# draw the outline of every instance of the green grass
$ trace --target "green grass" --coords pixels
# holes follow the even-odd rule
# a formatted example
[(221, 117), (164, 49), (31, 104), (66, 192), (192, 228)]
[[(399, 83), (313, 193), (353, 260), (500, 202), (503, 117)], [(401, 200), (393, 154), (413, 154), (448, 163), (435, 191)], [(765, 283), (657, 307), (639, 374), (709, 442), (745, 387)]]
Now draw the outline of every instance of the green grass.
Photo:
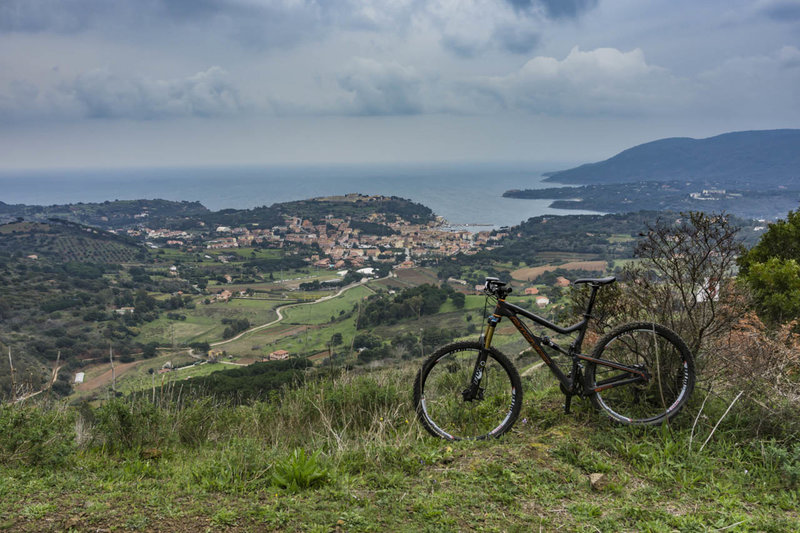
[[(358, 286), (346, 291), (340, 296), (322, 302), (288, 306), (281, 310), (284, 320), (277, 324), (245, 335), (239, 339), (221, 344), (215, 348), (244, 357), (257, 357), (282, 349), (296, 355), (301, 353), (305, 355), (326, 351), (328, 343), (332, 335), (339, 333), (343, 334), (345, 345), (350, 343), (354, 334), (354, 317), (342, 319), (340, 312), (349, 313), (359, 300), (371, 294), (372, 290), (364, 286)], [(333, 290), (307, 296), (316, 298), (337, 294)]]
[[(722, 424), (702, 453), (697, 445), (728, 405), (718, 400), (705, 405), (711, 421), (700, 421), (689, 449), (695, 404), (668, 428), (636, 428), (613, 425), (578, 400), (571, 415), (564, 415), (556, 384), (543, 373), (523, 378), (526, 395), (522, 414), (513, 431), (497, 441), (448, 443), (427, 436), (415, 421), (409, 391), (418, 360), (407, 365), (365, 374), (350, 372), (329, 376), (254, 404), (236, 407), (210, 398), (178, 398), (179, 387), (172, 386), (151, 405), (149, 396), (93, 408), (40, 407), (26, 412), (25, 441), (0, 430), (0, 528), (15, 531), (86, 529), (185, 531), (230, 529), (240, 531), (472, 531), (795, 531), (800, 530), (798, 480), (790, 475), (800, 462), (794, 447), (746, 434), (734, 416)], [(33, 456), (28, 452), (37, 438), (49, 442)], [(602, 482), (592, 487), (591, 474), (603, 474)], [(58, 462), (50, 461), (47, 453), (58, 454)]]
[(154, 341), (162, 345), (171, 345), (174, 337), (175, 344), (185, 344), (201, 341), (207, 341), (212, 342), (222, 340), (222, 334), (227, 325), (222, 323), (222, 318), (247, 318), (253, 326), (268, 323), (278, 318), (274, 308), (282, 303), (281, 301), (234, 298), (228, 302), (213, 302), (209, 304), (203, 304), (201, 299), (194, 309), (183, 309), (176, 311), (180, 314), (186, 316), (186, 320), (171, 320), (164, 316), (152, 322), (142, 325), (137, 340), (144, 343)]
[[(342, 295), (322, 302), (308, 305), (300, 305), (288, 308), (283, 311), (286, 321), (290, 323), (307, 324), (323, 324), (329, 322), (332, 317), (337, 318), (342, 311), (347, 312), (351, 311), (358, 301), (363, 299), (374, 292), (365, 286), (358, 286), (344, 292)], [(336, 294), (337, 290), (319, 294), (318, 297), (330, 296)]]

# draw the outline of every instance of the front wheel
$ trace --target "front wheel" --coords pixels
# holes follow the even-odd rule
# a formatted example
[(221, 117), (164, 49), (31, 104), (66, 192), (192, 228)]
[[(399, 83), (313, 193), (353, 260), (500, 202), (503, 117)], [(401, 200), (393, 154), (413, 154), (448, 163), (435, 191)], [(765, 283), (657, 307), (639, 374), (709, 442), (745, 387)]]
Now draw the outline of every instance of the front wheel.
[[(606, 362), (588, 362), (585, 373), (585, 389), (595, 407), (606, 412), (613, 419), (624, 424), (658, 424), (675, 416), (685, 404), (694, 389), (695, 377), (693, 357), (685, 342), (673, 331), (661, 325), (652, 323), (631, 323), (617, 327), (599, 341), (593, 350), (592, 357)], [(624, 370), (623, 367), (634, 368), (633, 372)]]
[(469, 387), (481, 352), (485, 350), (479, 342), (458, 342), (440, 348), (426, 360), (416, 377), (414, 387), (414, 404), (418, 418), (428, 432), (435, 436), (449, 440), (480, 439), (499, 436), (508, 431), (519, 416), (522, 402), (522, 388), (518, 372), (505, 355), (492, 347), (487, 350), (486, 363), (482, 370), (479, 387), (473, 399), (465, 399), (465, 392)]

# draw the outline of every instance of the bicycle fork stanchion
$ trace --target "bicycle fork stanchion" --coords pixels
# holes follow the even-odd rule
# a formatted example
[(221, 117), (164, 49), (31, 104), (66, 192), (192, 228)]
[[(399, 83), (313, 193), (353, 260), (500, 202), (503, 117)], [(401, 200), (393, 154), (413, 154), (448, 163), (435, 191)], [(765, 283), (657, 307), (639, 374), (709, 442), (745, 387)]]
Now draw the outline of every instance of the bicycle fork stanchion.
[(476, 399), (481, 400), (482, 398), (480, 385), (483, 378), (484, 371), (488, 356), (488, 351), (491, 346), (492, 337), (496, 326), (500, 318), (494, 315), (488, 319), (488, 324), (487, 329), (483, 337), (483, 350), (481, 350), (475, 364), (470, 385), (461, 393), (465, 401), (472, 401)]

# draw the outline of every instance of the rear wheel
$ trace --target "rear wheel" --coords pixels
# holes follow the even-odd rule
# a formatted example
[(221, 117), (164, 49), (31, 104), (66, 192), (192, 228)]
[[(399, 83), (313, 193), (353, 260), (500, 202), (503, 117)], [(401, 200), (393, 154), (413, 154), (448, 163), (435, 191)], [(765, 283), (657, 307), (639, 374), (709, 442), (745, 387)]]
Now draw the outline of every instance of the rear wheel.
[(442, 347), (427, 359), (418, 373), (414, 385), (414, 402), (418, 418), (428, 432), (435, 436), (450, 440), (481, 439), (500, 436), (511, 428), (519, 415), (522, 402), (522, 389), (518, 372), (505, 355), (493, 348), (488, 349), (486, 364), (482, 371), (480, 386), (474, 399), (466, 400), (463, 392), (470, 387), (476, 363), (483, 348), (479, 342), (459, 342)]
[(654, 323), (632, 323), (620, 326), (601, 339), (593, 350), (592, 357), (631, 367), (644, 374), (645, 379), (637, 379), (639, 374), (596, 363), (588, 363), (585, 372), (585, 388), (590, 397), (595, 407), (604, 411), (614, 420), (627, 424), (657, 424), (676, 415), (685, 404), (693, 390), (695, 378), (693, 357), (685, 342), (672, 330)]

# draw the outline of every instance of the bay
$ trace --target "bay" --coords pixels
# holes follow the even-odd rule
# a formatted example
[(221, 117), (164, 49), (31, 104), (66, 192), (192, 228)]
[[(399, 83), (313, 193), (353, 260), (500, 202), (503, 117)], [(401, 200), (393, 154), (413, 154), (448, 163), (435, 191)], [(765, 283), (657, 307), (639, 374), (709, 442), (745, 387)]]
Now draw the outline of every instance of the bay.
[(211, 210), (251, 208), (280, 202), (351, 193), (376, 194), (406, 198), (427, 206), (454, 226), (467, 226), (472, 231), (515, 225), (533, 216), (585, 213), (580, 211), (549, 208), (551, 201), (505, 198), (501, 195), (507, 190), (553, 186), (542, 182), (542, 172), (569, 167), (569, 162), (535, 169), (527, 164), (475, 164), (290, 166), (189, 167), (177, 168), (132, 168), (73, 170), (0, 171), (0, 201), (10, 204), (44, 205), (138, 199), (156, 199), (199, 201)]

